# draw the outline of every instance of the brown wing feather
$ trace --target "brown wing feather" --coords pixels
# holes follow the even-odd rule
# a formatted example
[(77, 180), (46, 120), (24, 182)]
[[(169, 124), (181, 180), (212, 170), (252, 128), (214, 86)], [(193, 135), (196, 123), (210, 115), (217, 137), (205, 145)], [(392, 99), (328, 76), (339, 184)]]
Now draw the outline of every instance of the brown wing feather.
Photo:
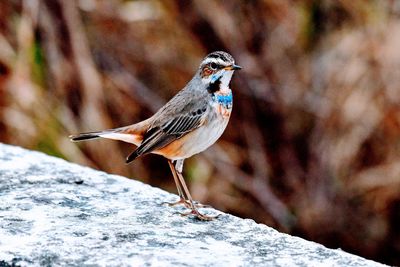
[(144, 136), (143, 141), (137, 149), (128, 156), (126, 162), (128, 163), (140, 156), (161, 148), (180, 138), (186, 134), (201, 126), (204, 121), (203, 118), (206, 112), (207, 108), (202, 108), (188, 114), (184, 115), (178, 116), (168, 121), (162, 125), (154, 127), (148, 130)]

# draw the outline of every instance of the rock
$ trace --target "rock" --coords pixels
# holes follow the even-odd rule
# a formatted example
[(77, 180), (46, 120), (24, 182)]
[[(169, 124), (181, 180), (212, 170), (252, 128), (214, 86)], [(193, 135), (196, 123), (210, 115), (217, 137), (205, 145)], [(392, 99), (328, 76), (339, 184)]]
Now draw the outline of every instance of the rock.
[[(328, 249), (319, 244), (281, 233), (271, 228), (248, 219), (241, 219), (228, 214), (222, 214), (216, 221), (206, 222), (180, 216), (176, 212), (184, 209), (168, 207), (160, 204), (165, 201), (176, 201), (177, 196), (128, 178), (108, 174), (39, 153), (12, 146), (0, 144), (0, 266), (99, 266), (210, 266), (214, 265), (237, 266), (384, 266), (378, 263), (338, 250)], [(204, 211), (211, 214), (222, 213), (211, 208)]]

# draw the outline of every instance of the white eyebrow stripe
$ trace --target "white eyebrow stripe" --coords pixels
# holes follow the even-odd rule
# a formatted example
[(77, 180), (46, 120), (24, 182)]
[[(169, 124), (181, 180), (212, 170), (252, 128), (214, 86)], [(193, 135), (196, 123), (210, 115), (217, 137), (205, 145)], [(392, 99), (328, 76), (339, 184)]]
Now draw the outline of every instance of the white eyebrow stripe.
[(205, 65), (211, 63), (215, 63), (220, 65), (224, 65), (223, 66), (227, 64), (228, 63), (220, 59), (214, 58), (208, 58), (204, 60), (202, 65)]

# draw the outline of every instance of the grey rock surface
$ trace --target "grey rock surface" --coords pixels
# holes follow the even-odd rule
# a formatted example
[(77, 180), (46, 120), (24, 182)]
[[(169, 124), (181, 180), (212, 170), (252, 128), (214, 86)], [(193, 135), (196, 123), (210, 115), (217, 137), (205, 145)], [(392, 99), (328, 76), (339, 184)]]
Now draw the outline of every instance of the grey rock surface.
[[(0, 266), (190, 266), (384, 266), (378, 263), (338, 250), (328, 249), (319, 244), (277, 232), (276, 230), (248, 219), (241, 219), (224, 213), (215, 221), (205, 222), (183, 217), (175, 213), (181, 209), (159, 205), (165, 201), (176, 201), (177, 196), (130, 179), (97, 171), (39, 153), (12, 146), (0, 144)], [(222, 212), (210, 209), (204, 211), (213, 214)]]

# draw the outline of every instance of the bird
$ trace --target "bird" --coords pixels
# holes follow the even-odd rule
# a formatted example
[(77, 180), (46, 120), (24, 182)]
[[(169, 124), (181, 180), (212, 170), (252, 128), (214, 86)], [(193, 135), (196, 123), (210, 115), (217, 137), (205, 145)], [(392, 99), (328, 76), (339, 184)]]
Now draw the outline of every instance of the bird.
[(203, 215), (198, 209), (206, 206), (194, 201), (184, 180), (183, 173), (184, 160), (205, 150), (216, 142), (225, 131), (232, 112), (233, 102), (232, 90), (229, 85), (234, 72), (243, 68), (235, 64), (235, 60), (229, 53), (222, 51), (216, 51), (209, 54), (203, 59), (193, 77), (183, 88), (153, 115), (148, 119), (128, 126), (100, 131), (83, 133), (69, 136), (72, 141), (83, 141), (100, 138), (104, 138), (122, 141), (136, 145), (136, 149), (125, 158), (127, 164), (139, 157), (151, 153), (160, 155), (166, 158), (174, 179), (179, 197), (179, 201), (172, 203), (167, 203), (171, 206), (184, 205), (189, 211), (180, 215), (187, 216), (193, 216), (198, 219), (208, 221), (212, 220), (219, 216)]

